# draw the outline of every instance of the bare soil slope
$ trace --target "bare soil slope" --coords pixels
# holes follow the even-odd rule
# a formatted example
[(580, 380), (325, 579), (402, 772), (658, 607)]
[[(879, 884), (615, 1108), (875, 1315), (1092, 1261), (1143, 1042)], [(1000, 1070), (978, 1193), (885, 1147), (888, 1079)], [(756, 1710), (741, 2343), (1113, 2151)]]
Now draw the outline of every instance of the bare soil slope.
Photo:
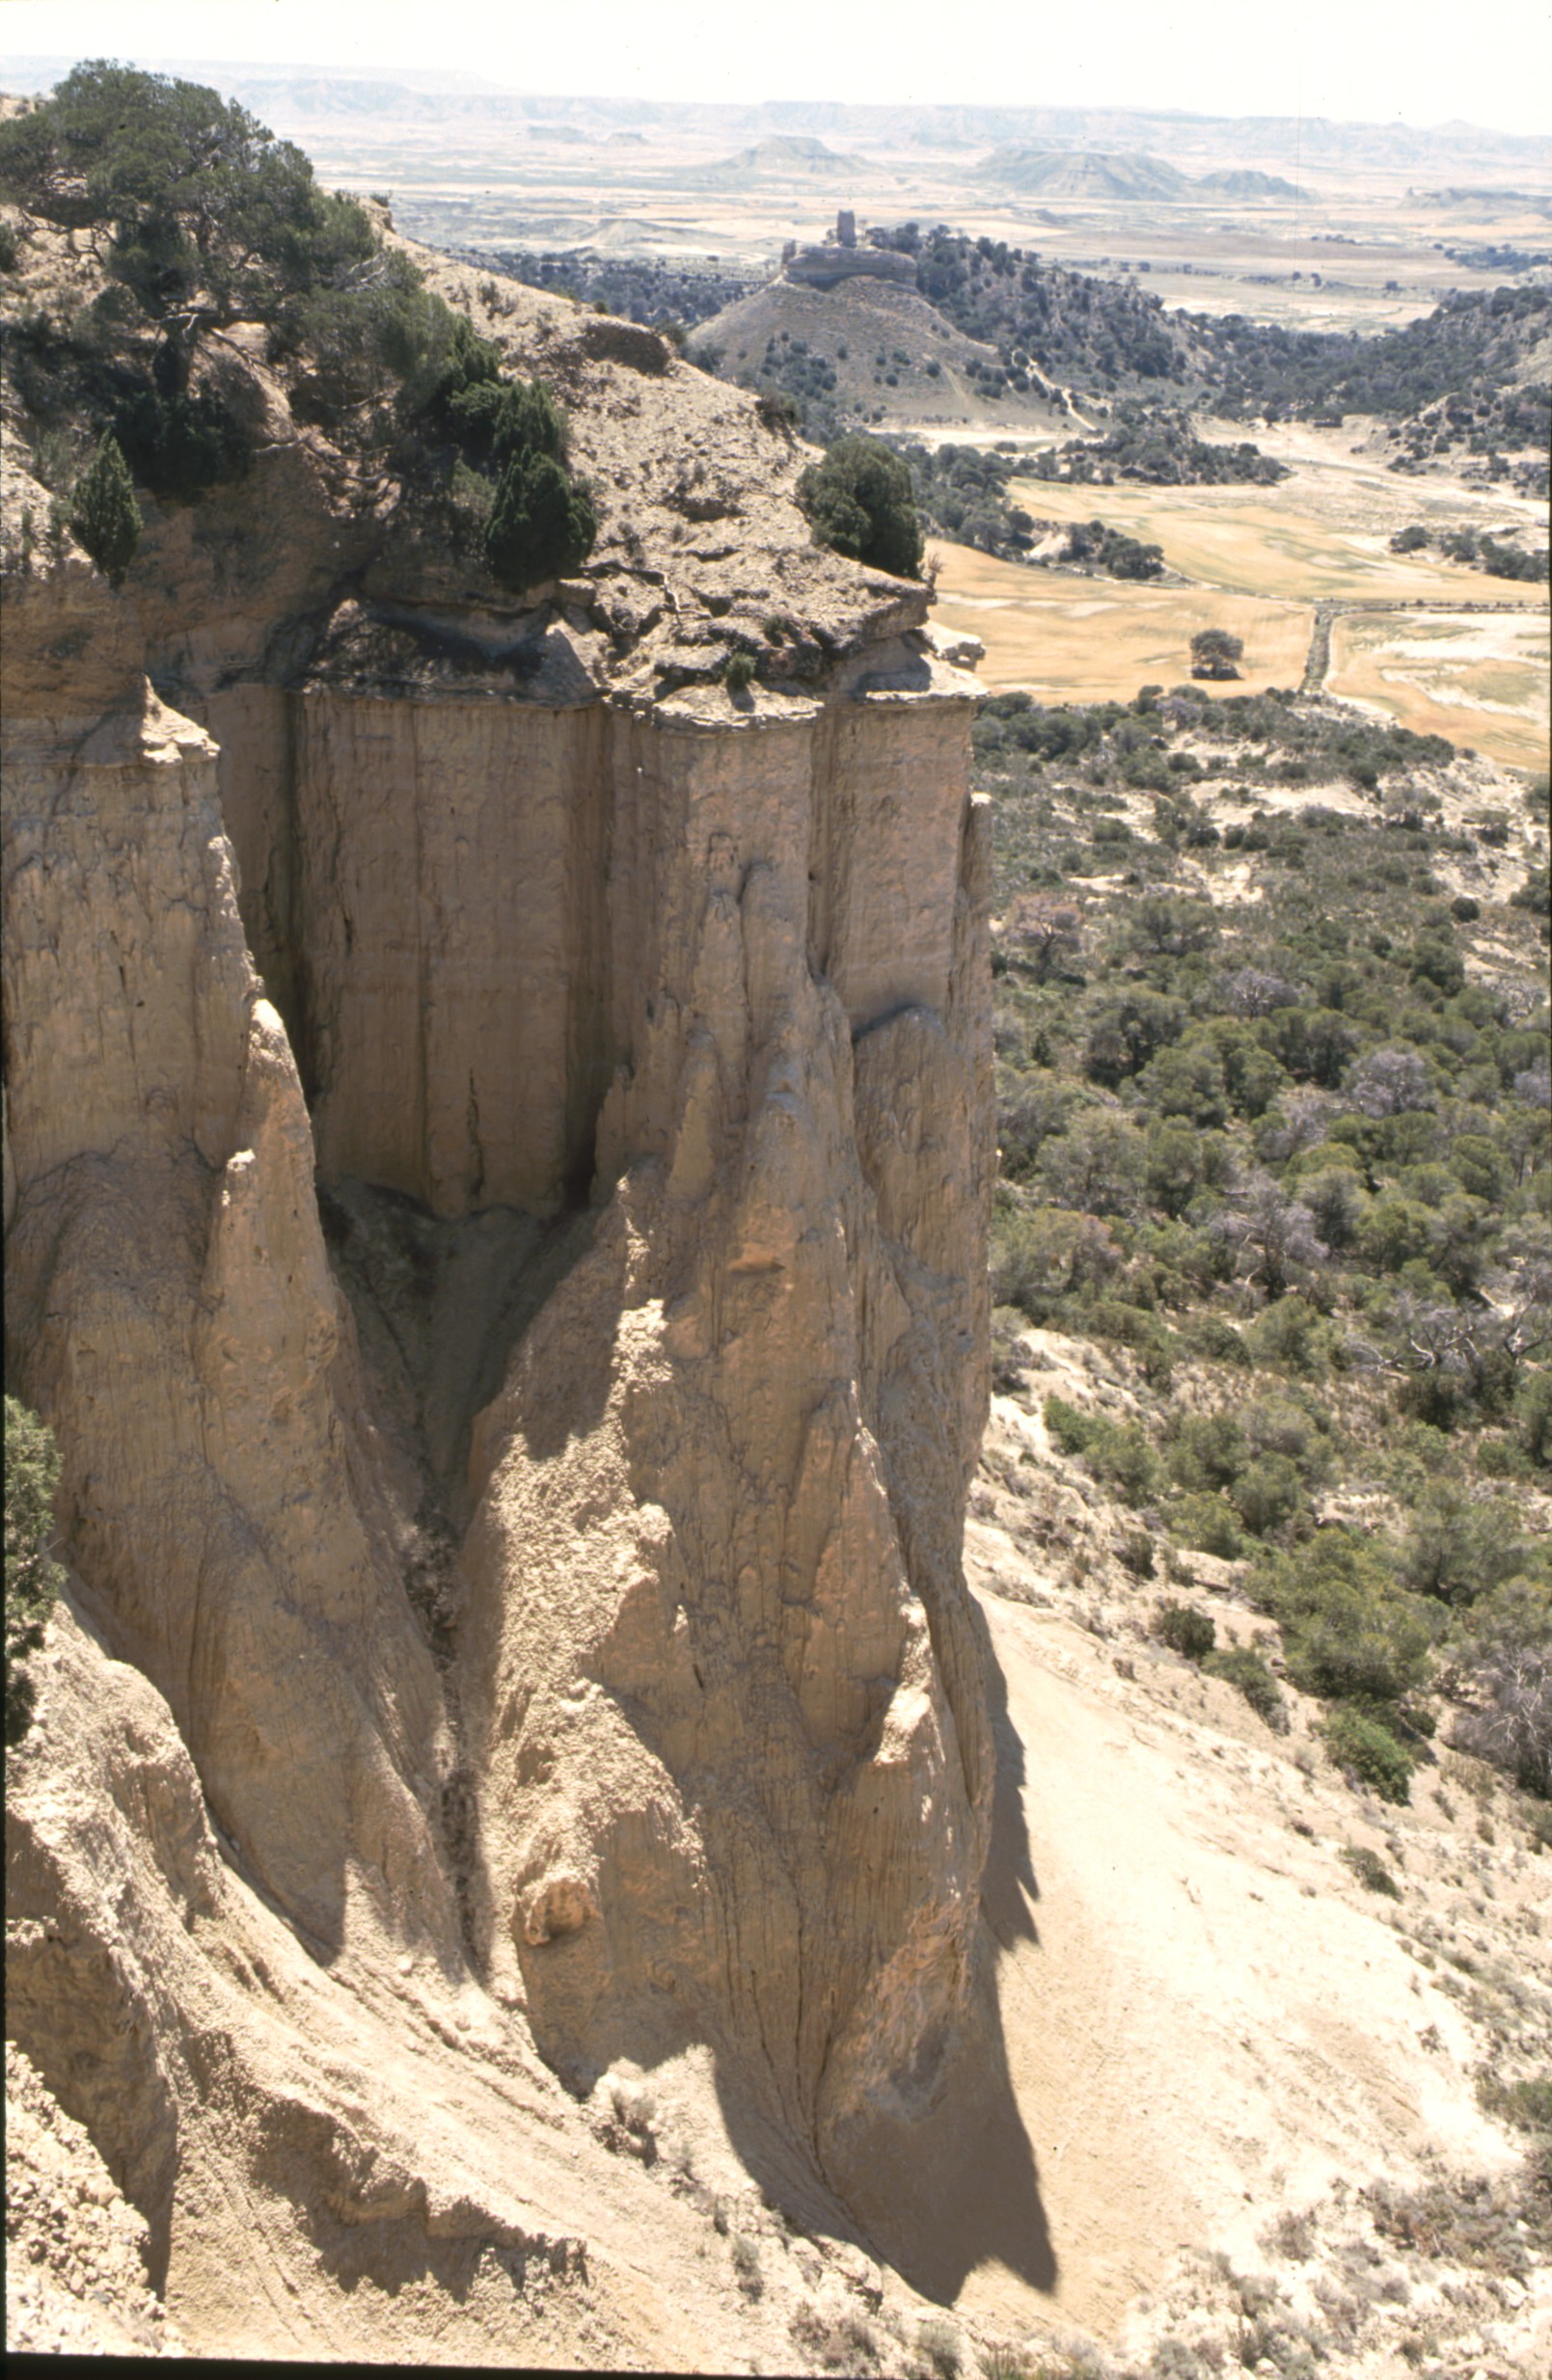
[[(721, 348), (725, 374), (756, 373), (769, 346), (803, 339), (815, 357), (834, 365), (836, 407), (889, 425), (936, 423), (946, 428), (984, 421), (987, 407), (976, 393), (967, 367), (974, 358), (987, 367), (998, 363), (995, 348), (961, 334), (915, 290), (859, 276), (827, 292), (780, 279), (706, 320), (695, 333), (695, 345)], [(1012, 430), (1054, 426), (1064, 419), (1047, 401), (1011, 392), (997, 410)]]

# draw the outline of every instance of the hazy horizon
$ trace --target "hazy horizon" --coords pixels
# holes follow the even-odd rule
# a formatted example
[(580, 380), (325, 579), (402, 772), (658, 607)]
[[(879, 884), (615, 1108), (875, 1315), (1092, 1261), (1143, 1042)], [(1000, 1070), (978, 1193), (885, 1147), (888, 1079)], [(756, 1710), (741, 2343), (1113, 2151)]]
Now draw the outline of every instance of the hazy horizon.
[(1547, 127), (1536, 92), (1552, 86), (1552, 16), (1538, 0), (1499, 0), (1475, 41), (1440, 0), (1373, 0), (1356, 12), (1346, 0), (1307, 0), (1293, 20), (1298, 35), (1271, 44), (1240, 0), (1200, 0), (1187, 20), (1142, 0), (1112, 0), (1079, 23), (1044, 24), (1003, 0), (955, 14), (949, 35), (941, 10), (912, 0), (891, 11), (886, 41), (875, 16), (847, 20), (815, 0), (792, 0), (776, 30), (731, 43), (725, 20), (701, 0), (661, 0), (648, 11), (622, 0), (596, 0), (585, 23), (586, 57), (610, 62), (596, 78), (578, 70), (578, 31), (570, 18), (515, 26), (509, 10), (472, 0), (438, 13), (434, 44), (442, 62), (465, 56), (478, 67), (433, 62), (424, 10), (404, 0), (231, 0), (217, 13), (189, 1), (2, 0), (0, 75), (41, 62), (109, 55), (148, 68), (254, 74), (303, 71), (395, 80), (408, 76), (517, 96), (756, 107), (763, 103), (1083, 109), (1220, 118), (1269, 118), (1538, 136)]

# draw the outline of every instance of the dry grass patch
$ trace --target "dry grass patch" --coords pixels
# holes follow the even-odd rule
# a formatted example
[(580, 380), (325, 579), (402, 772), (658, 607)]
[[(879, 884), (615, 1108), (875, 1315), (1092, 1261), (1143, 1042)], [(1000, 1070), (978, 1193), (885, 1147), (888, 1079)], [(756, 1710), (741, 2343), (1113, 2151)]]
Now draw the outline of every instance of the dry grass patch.
[(1014, 483), (1012, 497), (1037, 517), (1085, 521), (1096, 516), (1135, 538), (1160, 545), (1167, 566), (1207, 584), (1249, 594), (1308, 600), (1383, 595), (1402, 599), (1464, 597), (1482, 591), (1482, 576), (1468, 567), (1391, 555), (1385, 538), (1368, 527), (1335, 527), (1284, 487), (1274, 491), (1230, 487), (1158, 487), (1131, 484), (1067, 486), (1031, 478)]
[[(1303, 675), (1313, 621), (1312, 607), (1206, 587), (1157, 587), (1064, 575), (994, 559), (963, 546), (934, 542), (939, 564), (937, 615), (946, 627), (980, 636), (988, 651), (977, 674), (991, 691), (1027, 688), (1046, 703), (1129, 700), (1144, 683), (1176, 684), (1188, 676), (1190, 637), (1205, 627), (1224, 629), (1244, 640), (1241, 680), (1216, 690), (1228, 693), (1258, 692), (1269, 686), (1297, 687)], [(1104, 498), (1112, 491), (1085, 490), (1085, 496)]]
[(1544, 767), (1549, 734), (1548, 676), (1549, 636), (1546, 614), (1348, 615), (1333, 622), (1330, 692), (1379, 707), (1414, 732), (1443, 735), (1515, 767)]

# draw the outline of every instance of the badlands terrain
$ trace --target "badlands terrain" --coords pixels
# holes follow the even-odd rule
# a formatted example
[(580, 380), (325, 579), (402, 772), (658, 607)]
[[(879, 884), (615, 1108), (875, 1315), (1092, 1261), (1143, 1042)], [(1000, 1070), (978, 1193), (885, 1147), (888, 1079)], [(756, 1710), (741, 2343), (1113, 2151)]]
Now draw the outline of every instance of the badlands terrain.
[[(345, 225), (404, 300), (380, 351), (258, 278), (169, 387), (95, 241), (10, 202), (4, 454), (8, 1385), (55, 1433), (60, 1588), (8, 1766), (8, 2345), (32, 2350), (796, 2373), (1507, 2380), (1552, 2365), (1546, 1576), (1544, 588), (1391, 539), (1414, 523), (1537, 547), (1538, 501), (1462, 445), (1401, 475), (1382, 421), (1197, 419), (1286, 466), (1271, 484), (1072, 484), (1035, 467), (1136, 392), (1068, 365), (988, 399), (995, 347), (909, 292), (883, 362), (866, 277), (846, 419), (999, 454), (1006, 519), (1107, 524), (1162, 554), (1155, 581), (1016, 558), (929, 533), (926, 581), (895, 579), (815, 541), (788, 381), (739, 386), (726, 322), (820, 342), (779, 257), (851, 204), (888, 224), (921, 213), (1206, 311), (1378, 332), (1494, 275), (1446, 254), (1545, 240), (1541, 151), (1465, 132), (1433, 145), (1206, 124), (621, 120), (587, 102), (523, 125), (477, 95), (288, 81), (261, 102), (333, 179), (395, 194)], [(490, 490), (453, 397), (533, 378), (553, 392), (597, 532), (581, 561), (517, 587), (493, 567)], [(234, 431), (136, 469), (133, 551), (94, 563), (77, 491), (107, 419)], [(717, 280), (689, 338), (597, 309), (592, 277), (621, 257), (642, 277)], [(1243, 638), (1238, 680), (1190, 679), (1199, 628)]]

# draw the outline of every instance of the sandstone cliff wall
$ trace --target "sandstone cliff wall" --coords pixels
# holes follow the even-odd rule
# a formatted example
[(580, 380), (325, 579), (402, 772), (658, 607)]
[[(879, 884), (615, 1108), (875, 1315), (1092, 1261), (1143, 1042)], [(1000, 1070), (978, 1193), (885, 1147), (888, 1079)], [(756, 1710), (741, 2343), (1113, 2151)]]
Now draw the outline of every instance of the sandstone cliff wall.
[[(920, 655), (906, 685), (739, 714), (691, 695), (653, 714), (242, 689), (211, 703), (251, 927), (306, 1058), (321, 1175), (402, 1192), (436, 1212), (595, 1205), (591, 1243), (522, 1338), (508, 1387), (476, 1425), (465, 1615), (444, 1683), (403, 1590), (414, 1452), (371, 1427), (351, 1318), (329, 1275), (311, 1182), (315, 1150), (287, 1041), (245, 951), (215, 793), (217, 747), (151, 696), (99, 727), (71, 759), (14, 761), (8, 954), (16, 1210), (11, 1251), (24, 1389), (62, 1430), (73, 1553), (120, 1644), (169, 1695), (224, 1826), (269, 1889), (325, 1943), (342, 1938), (352, 1893), (386, 1926), (451, 1947), (449, 1870), (465, 1857), (475, 1957), (562, 2069), (589, 2080), (612, 2057), (712, 2035), (819, 2153), (864, 2092), (926, 2084), (960, 1996), (984, 1844), (988, 1742), (957, 1535), (984, 1404), (984, 820), (966, 790), (965, 689)], [(474, 1827), (451, 1844), (443, 1819), (453, 1771)]]
[(340, 1940), (353, 1890), (390, 1929), (454, 1946), (435, 1822), (446, 1739), (431, 1661), (405, 1600), (391, 1511), (360, 1425), (350, 1319), (328, 1270), (313, 1189), (313, 1150), (297, 1075), (278, 1014), (260, 995), (241, 934), (209, 738), (145, 690), (140, 708), (110, 714), (71, 753), (48, 749), (35, 725), (11, 735), (6, 766), (5, 990), (9, 1031), (8, 1138), (14, 1204), (7, 1243), (9, 1376), (59, 1431), (70, 1549), (100, 1603), (114, 1642), (168, 1695), (220, 1822), (263, 1883), (326, 1945)]
[[(254, 488), (151, 524), (156, 583), (113, 599), (76, 554), (18, 583), (6, 719), (7, 1288), (13, 1380), (60, 1436), (62, 1527), (83, 1615), (166, 1702), (194, 1767), (220, 1856), (341, 1974), (380, 1976), (408, 1959), (586, 2093), (610, 2068), (708, 2049), (730, 2128), (756, 2123), (840, 2189), (872, 2110), (908, 2121), (930, 2104), (965, 1994), (992, 1786), (980, 1648), (959, 1564), (965, 1495), (987, 1401), (985, 1249), (991, 1158), (986, 819), (966, 782), (972, 683), (936, 657), (920, 595), (794, 544), (796, 452), (751, 465), (752, 409), (678, 367), (686, 452), (666, 450), (633, 373), (581, 340), (555, 364), (619, 483), (649, 480), (589, 581), (504, 615), (448, 591), (460, 563), (407, 531), (395, 598), (314, 598), (375, 520), (294, 439), (277, 472), (307, 491), (302, 553), (258, 523), (255, 570), (218, 618), (177, 605), (175, 570), (205, 590), (215, 527), (239, 527)], [(178, 2240), (177, 2123), (204, 2104), (201, 2059), (168, 2051), (146, 2068), (166, 2237)], [(775, 680), (735, 700), (715, 681), (732, 589), (782, 640)], [(63, 2049), (51, 2063), (40, 1983), (25, 2044), (67, 2101), (92, 2096)], [(93, 1953), (73, 1972), (112, 2031), (123, 1975)], [(730, 512), (766, 522), (764, 549), (726, 535)], [(680, 577), (641, 557), (642, 520)]]

